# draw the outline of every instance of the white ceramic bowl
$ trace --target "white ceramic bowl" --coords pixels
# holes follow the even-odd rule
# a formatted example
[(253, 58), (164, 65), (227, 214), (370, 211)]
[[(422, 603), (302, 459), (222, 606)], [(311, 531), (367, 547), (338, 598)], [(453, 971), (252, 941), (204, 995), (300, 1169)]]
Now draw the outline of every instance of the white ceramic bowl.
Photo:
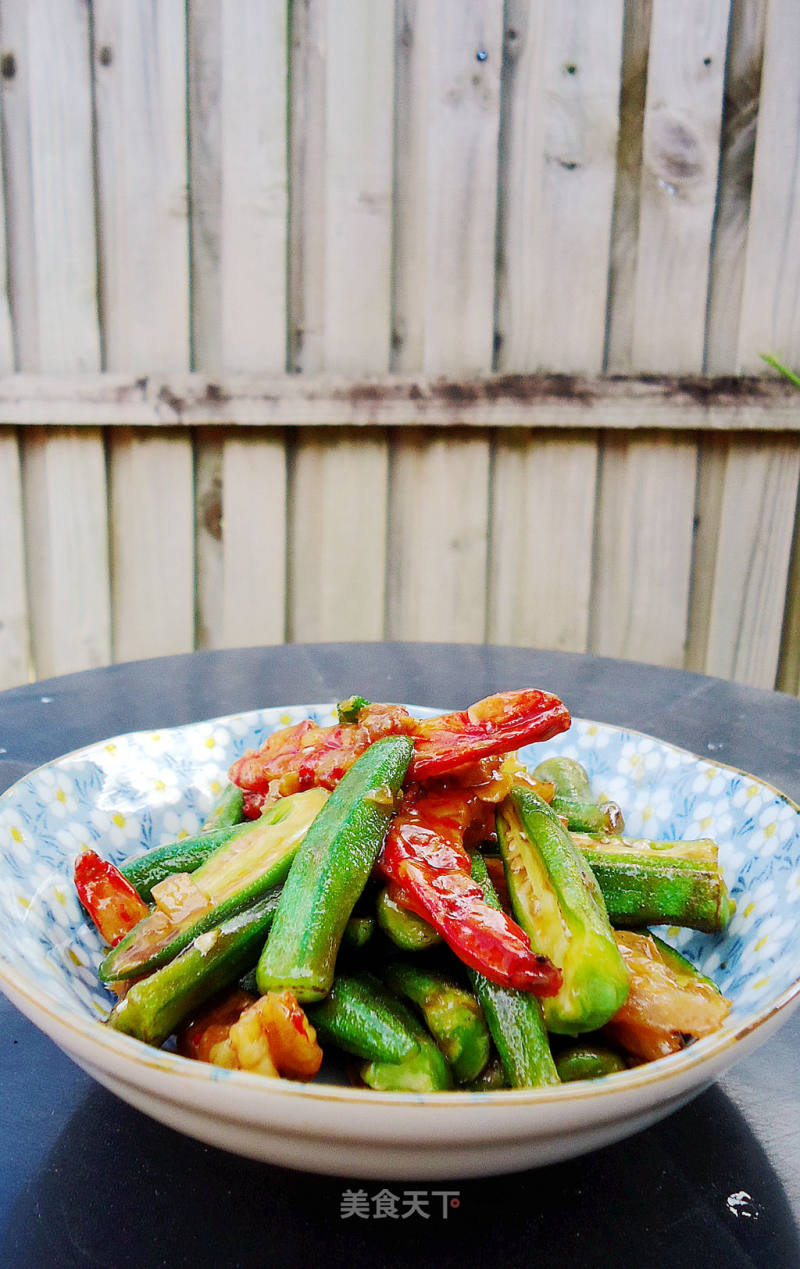
[(786, 798), (753, 777), (701, 759), (653, 738), (578, 719), (568, 734), (523, 753), (533, 763), (555, 751), (576, 757), (587, 767), (596, 791), (621, 803), (628, 833), (656, 838), (715, 836), (738, 909), (725, 936), (713, 937), (670, 929), (665, 936), (715, 979), (734, 1004), (725, 1028), (673, 1056), (600, 1080), (540, 1090), (510, 1090), (491, 1093), (389, 1094), (319, 1083), (305, 1085), (223, 1070), (153, 1049), (102, 1025), (112, 1001), (95, 976), (102, 945), (83, 915), (70, 882), (74, 858), (87, 845), (117, 861), (195, 829), (221, 786), (231, 760), (275, 728), (308, 716), (329, 722), (331, 706), (264, 710), (163, 731), (117, 737), (56, 760), (20, 781), (0, 799), (0, 985), (10, 999), (87, 1072), (130, 1104), (180, 1131), (240, 1154), (291, 1167), (351, 1177), (428, 1180), (497, 1173), (564, 1159), (627, 1136), (687, 1102), (732, 1063), (759, 1045), (785, 1020), (800, 998), (800, 810)]

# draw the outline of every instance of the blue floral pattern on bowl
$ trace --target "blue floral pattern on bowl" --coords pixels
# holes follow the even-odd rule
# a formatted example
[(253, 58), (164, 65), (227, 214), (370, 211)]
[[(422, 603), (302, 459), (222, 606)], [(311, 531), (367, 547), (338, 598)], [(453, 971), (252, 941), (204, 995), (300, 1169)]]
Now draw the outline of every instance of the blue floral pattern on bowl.
[[(0, 944), (3, 960), (64, 1009), (99, 1019), (106, 1018), (113, 999), (97, 980), (96, 967), (102, 955), (101, 941), (81, 910), (71, 879), (75, 857), (87, 846), (118, 863), (143, 850), (195, 833), (225, 784), (230, 763), (277, 728), (309, 718), (326, 725), (335, 718), (332, 705), (266, 709), (160, 731), (135, 733), (98, 743), (61, 758), (27, 775), (0, 798)], [(652, 737), (577, 718), (568, 734), (521, 752), (532, 767), (547, 754), (559, 753), (578, 759), (587, 769), (597, 794), (618, 801), (626, 817), (626, 835), (663, 839), (714, 837), (737, 910), (726, 934), (712, 937), (672, 928), (662, 933), (716, 981), (733, 1003), (731, 1024), (763, 1012), (796, 982), (800, 968), (800, 813), (791, 801), (756, 778), (693, 755)]]

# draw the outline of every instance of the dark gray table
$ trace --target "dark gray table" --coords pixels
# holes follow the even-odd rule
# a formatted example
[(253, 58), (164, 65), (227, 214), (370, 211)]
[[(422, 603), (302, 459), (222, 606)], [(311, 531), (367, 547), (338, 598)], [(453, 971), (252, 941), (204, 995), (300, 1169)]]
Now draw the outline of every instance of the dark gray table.
[[(242, 1160), (178, 1135), (123, 1104), (82, 1073), (0, 996), (0, 1262), (4, 1267), (193, 1265), (278, 1266), (480, 1266), (677, 1266), (689, 1258), (702, 1269), (800, 1265), (797, 1219), (800, 1208), (800, 1013), (760, 1050), (686, 1108), (634, 1138), (568, 1163), (490, 1180), (388, 1185), (399, 1198), (400, 1219), (344, 1217), (347, 1190), (365, 1190), (370, 1200), (382, 1188), (377, 1182), (316, 1177)], [(480, 646), (359, 644), (279, 647), (208, 653), (115, 666), (0, 693), (0, 790), (39, 763), (97, 739), (141, 728), (162, 727), (260, 706), (333, 700), (351, 694), (456, 708), (499, 690), (535, 684), (560, 694), (575, 714), (634, 727), (759, 775), (800, 801), (800, 701), (686, 673), (599, 658)], [(445, 1220), (434, 1188), (459, 1191)], [(428, 1217), (412, 1212), (411, 1190)]]

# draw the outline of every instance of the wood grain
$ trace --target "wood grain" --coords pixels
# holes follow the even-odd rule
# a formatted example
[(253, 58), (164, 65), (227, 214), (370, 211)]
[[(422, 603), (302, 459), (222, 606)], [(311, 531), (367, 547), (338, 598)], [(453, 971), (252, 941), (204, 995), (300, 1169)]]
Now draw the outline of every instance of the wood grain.
[(479, 434), (452, 439), (415, 436), (413, 431), (398, 436), (394, 443), (390, 498), (390, 543), (387, 626), (390, 638), (427, 640), (484, 641), (486, 634), (487, 501), (487, 439)]
[[(501, 4), (442, 0), (434, 6), (407, 0), (398, 7), (398, 81), (405, 86), (397, 119), (396, 218), (395, 368), (401, 370), (434, 368), (450, 375), (469, 375), (492, 365), (495, 297), (494, 277), (503, 12)], [(485, 637), (490, 457), (488, 436), (428, 438), (416, 431), (396, 439), (392, 456), (389, 535), (388, 632), (392, 638), (444, 638), (448, 629), (458, 631), (457, 638), (481, 640)]]
[[(60, 6), (58, 24), (44, 0), (13, 0), (2, 9), (2, 43), (14, 56), (17, 74), (3, 80), (6, 198), (16, 364), (23, 370), (37, 373), (96, 372), (100, 365), (91, 120), (91, 73), (87, 6), (71, 1)], [(33, 675), (43, 678), (106, 663), (111, 657), (106, 472), (102, 433), (96, 426), (78, 433), (68, 429), (33, 430), (22, 438), (23, 509)]]
[(709, 282), (706, 346), (706, 368), (709, 374), (731, 374), (737, 371), (739, 334), (756, 135), (758, 127), (766, 0), (734, 0), (732, 5), (724, 100), (719, 183)]
[[(706, 369), (713, 374), (736, 373), (739, 333), (759, 102), (766, 0), (734, 0), (731, 15), (724, 101), (718, 198), (711, 257), (706, 336)], [(687, 654), (687, 668), (703, 672), (706, 662), (715, 596), (714, 581), (722, 528), (721, 523), (726, 477), (736, 466), (729, 466), (730, 441), (717, 437), (703, 436), (698, 445), (698, 493), (695, 523), (695, 540)]]
[(706, 672), (764, 688), (775, 687), (781, 642), (800, 470), (800, 443), (795, 439), (776, 444), (750, 437), (730, 446), (720, 518), (720, 532), (711, 604)]
[(632, 351), (632, 369), (643, 371), (699, 372), (703, 365), (706, 307), (712, 229), (715, 211), (725, 62), (729, 14), (726, 0), (654, 0), (649, 52), (644, 127)]
[(291, 639), (437, 639), (532, 644), (644, 659), (800, 692), (800, 392), (763, 365), (762, 351), (800, 369), (800, 97), (795, 66), (800, 24), (795, 0), (251, 0), (163, 0), (159, 5), (100, 0), (6, 0), (0, 7), (0, 181), (0, 684), (122, 658)]
[(800, 40), (800, 8), (791, 0), (771, 0), (767, 12), (761, 97), (739, 335), (737, 367), (743, 373), (761, 368), (760, 353), (767, 352), (779, 356), (787, 365), (800, 365), (800, 217), (797, 210), (800, 197), (800, 82), (796, 73), (794, 54)]
[(595, 374), (603, 368), (607, 290), (619, 112), (623, 5), (620, 0), (575, 0), (550, 7), (529, 0), (514, 0), (507, 6), (502, 143), (498, 295), (498, 369), (527, 372), (544, 369)]
[[(118, 5), (111, 0), (97, 0), (94, 6), (96, 81), (98, 203), (100, 233), (103, 331), (106, 367), (141, 372), (188, 369), (190, 357), (185, 5), (178, 0), (165, 0), (157, 6)], [(156, 437), (125, 429), (112, 435), (110, 445), (114, 657), (118, 660), (188, 651), (195, 642), (193, 472), (192, 443), (187, 436), (166, 431)]]
[(616, 435), (605, 438), (600, 475), (589, 640), (591, 652), (680, 667), (684, 659), (688, 610), (696, 463), (695, 445), (679, 436), (655, 435), (644, 438)]
[[(623, 4), (570, 3), (554, 7), (517, 0), (506, 8), (505, 83), (501, 139), (500, 266), (498, 281), (498, 369), (523, 372), (545, 367), (561, 372), (600, 373), (604, 361), (607, 295), (619, 112)], [(587, 643), (597, 460), (597, 434), (579, 432), (568, 439), (556, 433), (527, 431), (496, 435), (493, 446), (487, 636), (493, 641), (583, 651)]]
[(596, 435), (579, 431), (568, 435), (545, 432), (514, 434), (495, 443), (491, 546), (488, 579), (488, 637), (490, 642), (575, 651), (587, 650), (598, 449)]
[(352, 379), (330, 374), (289, 376), (177, 374), (109, 374), (49, 376), (18, 374), (0, 378), (0, 424), (93, 426), (104, 420), (111, 426), (184, 427), (231, 425), (257, 427), (267, 426), (454, 427), (541, 427), (640, 430), (659, 429), (729, 431), (763, 429), (774, 433), (800, 430), (800, 397), (797, 389), (780, 379), (685, 376), (604, 377), (563, 375), (490, 375), (468, 378), (385, 375)]
[[(192, 209), (193, 363), (207, 373), (242, 372), (283, 373), (287, 357), (287, 276), (288, 208), (287, 97), (288, 37), (286, 4), (279, 0), (264, 5), (260, 0), (194, 0), (188, 11), (190, 162)], [(286, 527), (286, 445), (280, 432), (227, 439), (223, 431), (195, 437), (197, 637), (201, 647), (281, 641), (284, 632)]]
[[(345, 5), (326, 3), (313, 19), (307, 11), (301, 33), (311, 48), (294, 50), (307, 72), (304, 121), (309, 141), (304, 153), (302, 188), (318, 190), (322, 201), (314, 210), (318, 223), (311, 228), (308, 256), (303, 256), (303, 312), (316, 314), (320, 332), (316, 343), (303, 340), (305, 366), (313, 356), (328, 370), (380, 374), (389, 370), (391, 323), (392, 128), (394, 96), (393, 38), (394, 9), (389, 0), (351, 0)], [(388, 450), (384, 434), (356, 437), (314, 434), (298, 437), (294, 449), (290, 499), (288, 623), (292, 638), (302, 640), (339, 638), (352, 621), (365, 638), (382, 638), (384, 626)], [(322, 293), (311, 271), (321, 269)], [(308, 169), (319, 160), (321, 177)], [(322, 66), (317, 61), (320, 37)]]

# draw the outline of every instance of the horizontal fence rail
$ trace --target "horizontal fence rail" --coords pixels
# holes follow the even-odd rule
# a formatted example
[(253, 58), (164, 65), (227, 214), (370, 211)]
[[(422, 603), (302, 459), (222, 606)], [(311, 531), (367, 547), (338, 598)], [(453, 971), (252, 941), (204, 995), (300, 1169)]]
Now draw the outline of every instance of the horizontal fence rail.
[(0, 0), (0, 687), (118, 660), (214, 647), (290, 640), (435, 639), (518, 644), (630, 657), (800, 693), (800, 391), (764, 364), (765, 354), (800, 367), (800, 77), (800, 5), (792, 0), (165, 0)]
[(782, 381), (743, 377), (660, 376), (496, 375), (460, 379), (387, 376), (370, 379), (316, 376), (221, 375), (213, 378), (197, 373), (179, 375), (128, 376), (109, 374), (46, 377), (17, 375), (0, 378), (0, 425), (30, 425), (91, 426), (353, 426), (649, 429), (800, 432), (800, 392)]

